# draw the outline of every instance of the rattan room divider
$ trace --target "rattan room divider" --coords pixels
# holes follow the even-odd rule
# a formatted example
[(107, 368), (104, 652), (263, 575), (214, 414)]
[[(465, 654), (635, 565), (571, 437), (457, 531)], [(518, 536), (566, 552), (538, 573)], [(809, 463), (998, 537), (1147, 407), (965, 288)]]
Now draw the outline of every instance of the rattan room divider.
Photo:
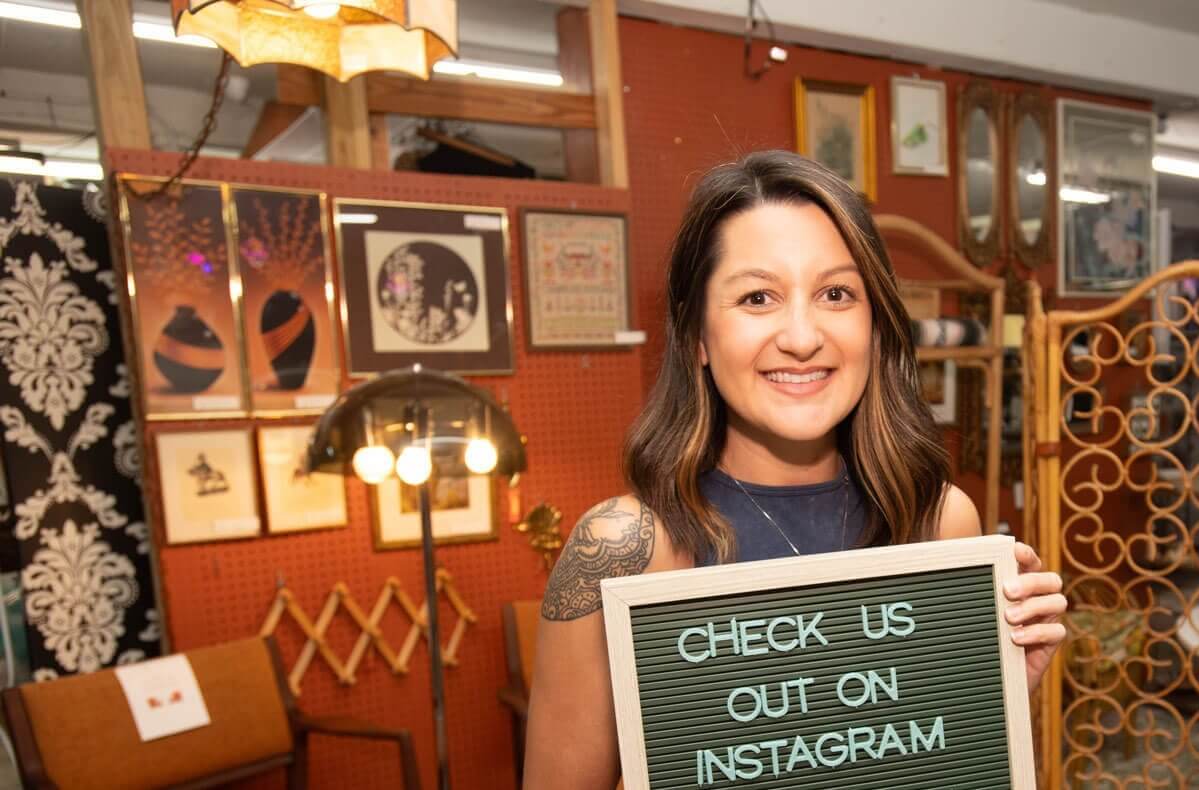
[(1024, 478), (1026, 482), (1025, 536), (1039, 551), (1047, 567), (1063, 574), (1069, 605), (1067, 639), (1042, 685), (1036, 719), (1043, 787), (1182, 788), (1199, 786), (1199, 492), (1199, 311), (1191, 278), (1199, 278), (1199, 261), (1187, 261), (1155, 273), (1119, 299), (1087, 311), (1043, 310), (1040, 289), (1030, 283), (1025, 338)]

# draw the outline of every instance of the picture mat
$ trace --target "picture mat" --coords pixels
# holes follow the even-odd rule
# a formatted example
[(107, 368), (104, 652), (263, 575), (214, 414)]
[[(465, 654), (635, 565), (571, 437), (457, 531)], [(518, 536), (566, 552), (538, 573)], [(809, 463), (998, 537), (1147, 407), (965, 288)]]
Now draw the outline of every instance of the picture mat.
[[(806, 136), (806, 149), (808, 156), (831, 168), (861, 191), (866, 189), (865, 171), (866, 167), (865, 142), (863, 138), (862, 96), (848, 93), (827, 92), (808, 87), (805, 94)], [(838, 142), (847, 131), (852, 142), (845, 160), (826, 161), (823, 157), (824, 152), (839, 149)]]
[[(692, 602), (684, 610), (694, 609), (694, 602), (744, 594), (754, 595), (773, 590), (795, 590), (797, 596), (816, 585), (873, 580), (883, 587), (888, 577), (985, 565), (991, 569), (990, 597), (994, 607), (989, 623), (994, 623), (1001, 669), (1012, 786), (1021, 788), (1035, 786), (1029, 705), (1022, 649), (1011, 643), (1011, 629), (1002, 615), (1008, 604), (1001, 591), (1003, 582), (1018, 575), (1011, 536), (988, 536), (756, 562), (604, 580), (601, 585), (624, 780), (627, 790), (643, 790), (650, 787), (638, 676), (638, 656), (634, 653), (633, 620), (636, 607), (667, 602)], [(783, 775), (767, 784), (738, 782), (738, 786), (784, 787), (795, 786), (797, 774)], [(727, 717), (726, 729), (735, 730), (742, 725)], [(878, 787), (896, 787), (894, 775)], [(695, 767), (693, 747), (690, 777), (694, 787)], [(727, 681), (726, 691), (738, 686), (736, 678)], [(752, 663), (746, 677), (753, 678)], [(996, 786), (984, 782), (980, 787)]]
[(114, 673), (129, 706), (139, 738), (144, 742), (209, 725), (211, 720), (191, 664), (185, 655), (178, 654), (129, 665), (115, 667)]
[[(431, 511), (433, 535), (435, 543), (449, 543), (493, 539), (496, 535), (492, 477), (487, 475), (468, 475), (469, 507)], [(390, 477), (383, 482), (371, 487), (375, 519), (376, 543), (378, 547), (401, 548), (421, 545), (422, 540), (419, 510), (407, 510), (401, 501), (401, 481), (395, 477)]]
[[(164, 527), (168, 544), (196, 542), (255, 536), (260, 530), (250, 432), (241, 430), (203, 432), (161, 432), (156, 435), (159, 479), (164, 511)], [(209, 466), (223, 474), (229, 490), (205, 495), (198, 494), (198, 479), (188, 471), (196, 465), (201, 452)]]
[(316, 472), (297, 478), (293, 473), (302, 463), (312, 430), (311, 426), (279, 426), (258, 428), (258, 445), (268, 533), (298, 531), (345, 525), (348, 520), (345, 495), (344, 479), (341, 475)]
[[(948, 175), (945, 84), (937, 81), (892, 78), (893, 113), (892, 136), (896, 171), (901, 172), (935, 175)], [(918, 123), (923, 125), (927, 138), (916, 146), (908, 146), (903, 143)]]

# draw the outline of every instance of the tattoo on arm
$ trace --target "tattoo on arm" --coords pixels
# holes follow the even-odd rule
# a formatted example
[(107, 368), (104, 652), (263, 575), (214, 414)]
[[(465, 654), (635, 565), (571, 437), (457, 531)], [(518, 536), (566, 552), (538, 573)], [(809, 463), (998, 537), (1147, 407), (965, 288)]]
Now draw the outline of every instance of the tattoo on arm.
[[(577, 619), (601, 608), (600, 581), (605, 578), (641, 574), (648, 565), (652, 554), (654, 533), (652, 512), (641, 502), (637, 515), (617, 508), (619, 499), (613, 498), (594, 508), (582, 517), (574, 529), (550, 577), (543, 601), (542, 614), (546, 619), (563, 621)], [(592, 526), (599, 520), (623, 522), (619, 536), (611, 538), (598, 536)]]

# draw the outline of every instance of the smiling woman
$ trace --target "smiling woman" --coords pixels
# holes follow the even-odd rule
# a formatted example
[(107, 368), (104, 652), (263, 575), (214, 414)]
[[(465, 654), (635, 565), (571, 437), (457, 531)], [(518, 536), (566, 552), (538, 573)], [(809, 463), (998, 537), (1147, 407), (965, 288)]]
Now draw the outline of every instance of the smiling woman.
[[(631, 493), (606, 501), (578, 522), (550, 579), (543, 603), (529, 713), (524, 788), (610, 789), (618, 778), (617, 740), (599, 591), (601, 579), (698, 566), (977, 535), (980, 521), (971, 500), (949, 483), (949, 460), (927, 404), (921, 397), (912, 335), (889, 260), (867, 206), (851, 186), (820, 165), (793, 153), (772, 150), (712, 169), (696, 187), (675, 240), (667, 280), (666, 348), (658, 380), (625, 445), (625, 472)], [(1039, 573), (1039, 559), (1022, 544), (1015, 553), (1025, 575), (1007, 597), (1025, 602), (1007, 612), (1023, 647), (1031, 687), (1039, 680), (1065, 630), (1053, 621), (1065, 606), (1057, 575)], [(764, 620), (690, 635), (687, 660), (698, 662), (725, 648), (756, 650), (787, 635), (807, 635), (809, 647), (820, 641), (817, 616), (779, 635)], [(737, 755), (713, 755), (710, 767), (725, 772)]]

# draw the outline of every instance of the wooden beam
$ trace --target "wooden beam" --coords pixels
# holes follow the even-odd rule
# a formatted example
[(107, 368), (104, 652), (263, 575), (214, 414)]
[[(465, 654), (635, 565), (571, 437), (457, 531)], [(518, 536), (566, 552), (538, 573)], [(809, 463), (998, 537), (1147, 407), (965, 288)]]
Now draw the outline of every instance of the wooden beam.
[(393, 169), (391, 158), (390, 136), (386, 114), (378, 113), (369, 113), (369, 121), (372, 156), (371, 154), (373, 170), (389, 170)]
[[(376, 73), (365, 74), (368, 111), (374, 113), (391, 113), (448, 119), (481, 121), (553, 128), (595, 128), (597, 116), (591, 95), (555, 90), (528, 89), (501, 85), (474, 83), (439, 77), (429, 81)], [(308, 106), (320, 103), (321, 91), (320, 75), (302, 67), (280, 65), (277, 70), (278, 78), (277, 94), (279, 102)]]
[(597, 143), (602, 184), (626, 189), (629, 183), (626, 141), (623, 108), (623, 85), (621, 70), (616, 0), (590, 0), (589, 19), (593, 90), (595, 100)]
[[(560, 10), (556, 18), (559, 70), (563, 78), (565, 88), (573, 92), (590, 95), (592, 91), (591, 58), (588, 18), (586, 8), (566, 7)], [(570, 182), (600, 183), (596, 133), (594, 129), (568, 129), (563, 131), (566, 178)]]
[(82, 26), (84, 45), (90, 60), (90, 80), (97, 133), (102, 157), (105, 148), (151, 149), (152, 143), (141, 70), (132, 29), (131, 0), (75, 0)]
[(333, 166), (370, 169), (372, 165), (372, 155), (366, 81), (363, 76), (355, 77), (347, 83), (341, 83), (331, 77), (324, 76), (324, 108), (328, 161)]
[(250, 159), (259, 151), (273, 141), (295, 123), (306, 111), (305, 107), (294, 105), (288, 105), (273, 101), (269, 101), (264, 104), (257, 123), (248, 141), (241, 154), (242, 158)]

